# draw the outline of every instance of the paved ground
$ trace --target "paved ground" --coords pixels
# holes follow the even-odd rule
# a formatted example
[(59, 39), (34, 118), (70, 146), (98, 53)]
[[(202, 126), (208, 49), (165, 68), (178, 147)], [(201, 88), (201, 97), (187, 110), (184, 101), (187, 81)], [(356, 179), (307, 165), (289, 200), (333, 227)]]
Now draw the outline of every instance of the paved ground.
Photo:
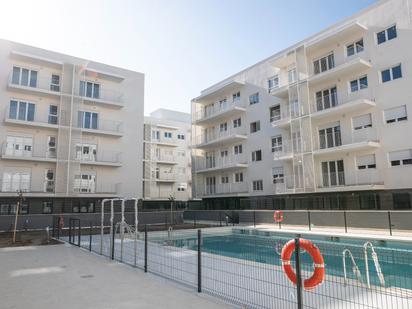
[(111, 309), (146, 308), (165, 308), (169, 309), (194, 308), (198, 309), (205, 308), (232, 308), (204, 295), (191, 290), (187, 290), (170, 282), (149, 274), (145, 274), (142, 270), (133, 268), (67, 245), (51, 245), (49, 246), (33, 246), (4, 248), (0, 249), (0, 309), (13, 308), (20, 309), (28, 308), (35, 309), (64, 308), (77, 309)]

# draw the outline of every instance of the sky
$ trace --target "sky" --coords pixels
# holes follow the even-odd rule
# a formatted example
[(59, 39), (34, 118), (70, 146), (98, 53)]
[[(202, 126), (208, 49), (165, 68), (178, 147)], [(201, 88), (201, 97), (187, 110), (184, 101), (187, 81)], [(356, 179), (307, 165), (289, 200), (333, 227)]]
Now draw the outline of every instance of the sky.
[(6, 39), (145, 73), (145, 115), (158, 108), (167, 108), (190, 113), (190, 100), (199, 95), (200, 91), (297, 42), (372, 4), (374, 0), (201, 0), (17, 0), (1, 0), (0, 5), (0, 38)]

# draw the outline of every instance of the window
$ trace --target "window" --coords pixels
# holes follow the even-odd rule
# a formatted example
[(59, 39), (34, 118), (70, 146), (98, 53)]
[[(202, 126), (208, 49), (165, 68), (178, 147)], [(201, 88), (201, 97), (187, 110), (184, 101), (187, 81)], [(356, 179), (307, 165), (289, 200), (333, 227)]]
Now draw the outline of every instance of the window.
[(242, 154), (243, 150), (243, 146), (241, 144), (239, 145), (235, 145), (234, 148), (234, 153), (235, 155)]
[(75, 155), (76, 160), (87, 161), (94, 161), (96, 160), (97, 150), (97, 145), (93, 144), (77, 144), (75, 147)]
[(26, 121), (34, 121), (35, 111), (35, 104), (27, 102), (14, 100), (10, 100), (9, 111), (9, 118), (12, 119)]
[(402, 105), (397, 107), (384, 110), (384, 116), (386, 123), (392, 123), (396, 122), (405, 121), (408, 119), (406, 105)]
[[(3, 203), (1, 204), (0, 205), (0, 215), (12, 215), (16, 213), (17, 204), (9, 204)], [(28, 214), (28, 204), (26, 203), (22, 203), (20, 206), (19, 213), (22, 214)]]
[(100, 97), (100, 84), (87, 81), (80, 81), (80, 96), (84, 96), (86, 97), (99, 99)]
[(323, 186), (325, 187), (345, 185), (344, 164), (343, 160), (338, 160), (336, 161), (329, 161), (321, 162), (321, 167)]
[(348, 57), (359, 53), (363, 51), (364, 50), (364, 46), (363, 39), (360, 40), (346, 46), (346, 53)]
[(11, 172), (3, 172), (2, 183), (2, 192), (14, 192), (14, 193), (19, 190), (25, 191), (25, 192), (29, 191), (30, 187), (30, 180), (31, 176), (30, 173), (26, 172), (14, 172), (9, 171)]
[(79, 111), (78, 114), (78, 123), (80, 128), (93, 129), (97, 129), (98, 127), (98, 114), (94, 112)]
[(219, 126), (220, 132), (226, 132), (227, 130), (227, 122), (223, 123), (222, 122)]
[(370, 155), (365, 155), (357, 157), (357, 166), (358, 170), (373, 169), (377, 168), (376, 167), (376, 165), (375, 154), (368, 154)]
[(12, 80), (12, 84), (31, 87), (37, 87), (37, 78), (38, 72), (34, 70), (30, 70), (28, 69), (15, 66), (13, 66)]
[(226, 109), (228, 105), (227, 104), (227, 99), (225, 98), (220, 100), (219, 101), (219, 109), (222, 110)]
[(49, 106), (49, 110), (48, 123), (51, 124), (57, 124), (58, 122), (58, 107), (55, 105), (51, 105)]
[(31, 157), (32, 155), (32, 150), (33, 140), (31, 136), (7, 136), (6, 139), (6, 145), (5, 154), (6, 156), (21, 157)]
[(256, 150), (258, 151), (253, 151), (252, 154), (252, 161), (261, 161), (262, 159), (262, 151), (260, 150)]
[(408, 193), (393, 193), (393, 206), (395, 210), (401, 210), (410, 209), (411, 207), (410, 194)]
[(284, 183), (284, 172), (283, 167), (274, 167), (272, 170), (273, 179), (273, 183), (275, 184), (280, 183)]
[(318, 111), (319, 111), (333, 107), (334, 107), (339, 104), (338, 103), (337, 94), (337, 90), (336, 86), (331, 88), (315, 92), (317, 112)]
[(172, 132), (166, 132), (168, 131), (164, 132), (164, 138), (171, 139), (172, 137)]
[(237, 118), (239, 119), (234, 119), (233, 122), (233, 127), (236, 128), (241, 127), (241, 118)]
[(360, 90), (368, 88), (368, 81), (367, 76), (366, 76), (361, 77), (361, 78), (350, 81), (350, 91), (352, 92), (356, 92)]
[(235, 182), (238, 183), (243, 182), (243, 173), (241, 172), (237, 172), (239, 173), (235, 173)]
[(359, 130), (372, 127), (372, 121), (371, 114), (369, 113), (367, 114), (366, 114), (358, 116), (352, 118), (352, 123), (354, 131), (355, 130)]
[(240, 92), (237, 92), (232, 94), (232, 98), (233, 102), (240, 100)]
[(84, 173), (76, 174), (74, 175), (74, 179), (73, 188), (74, 192), (83, 193), (95, 193), (96, 177), (96, 175), (92, 173), (82, 172)]
[(278, 152), (282, 151), (282, 137), (281, 135), (277, 135), (277, 136), (272, 137), (271, 142), (271, 148), (272, 152)]
[(402, 78), (402, 73), (401, 64), (400, 64), (388, 69), (386, 69), (381, 71), (381, 79), (382, 83), (385, 83), (389, 81), (397, 79)]
[(42, 213), (45, 214), (49, 214), (53, 213), (53, 202), (51, 201), (44, 201), (43, 204), (42, 209)]
[(273, 76), (272, 78), (268, 79), (268, 87), (269, 91), (273, 89), (279, 88), (279, 76), (277, 75)]
[(256, 122), (252, 122), (250, 125), (250, 132), (253, 133), (260, 131), (260, 121), (254, 121)]
[(48, 136), (47, 141), (47, 157), (50, 158), (56, 158), (57, 156), (56, 139), (56, 137), (54, 136)]
[(340, 125), (335, 126), (324, 129), (320, 129), (319, 131), (319, 135), (320, 149), (324, 149), (329, 148), (340, 146), (342, 146)]
[(288, 80), (289, 84), (295, 82), (297, 78), (296, 73), (296, 68), (293, 68), (288, 70)]
[(155, 140), (159, 140), (160, 138), (160, 131), (152, 131), (152, 139)]
[(314, 74), (318, 74), (326, 71), (331, 69), (335, 67), (334, 58), (334, 54), (332, 53), (319, 59), (313, 61), (314, 70)]
[(280, 105), (275, 105), (277, 106), (270, 107), (269, 112), (270, 110), (270, 122), (277, 121), (281, 119)]
[(177, 134), (177, 139), (181, 140), (185, 140), (185, 135), (183, 134)]
[(76, 201), (72, 207), (72, 212), (77, 213), (91, 213), (95, 212), (95, 204), (96, 203), (85, 200), (79, 200), (81, 201)]
[(256, 180), (252, 182), (252, 187), (253, 191), (263, 191), (263, 180)]
[(59, 92), (60, 90), (60, 76), (56, 74), (52, 74), (51, 79), (50, 90), (52, 91)]
[(396, 25), (394, 25), (384, 30), (379, 32), (376, 34), (377, 38), (377, 43), (378, 45), (390, 40), (391, 40), (397, 37), (397, 32)]
[(187, 187), (187, 183), (179, 183), (177, 187), (177, 191), (182, 191), (180, 192), (186, 191)]
[(221, 183), (224, 184), (228, 184), (229, 182), (229, 177), (227, 176), (222, 176), (221, 179)]
[(220, 153), (221, 158), (229, 157), (228, 156), (228, 151), (226, 148), (225, 150), (221, 150)]
[(46, 169), (45, 172), (44, 191), (45, 192), (52, 193), (54, 192), (55, 176), (55, 171), (51, 169)]
[(250, 105), (256, 104), (259, 103), (259, 93), (256, 93), (249, 96), (249, 101)]
[(389, 156), (390, 165), (393, 167), (393, 166), (412, 165), (412, 150), (410, 149), (406, 149), (408, 150), (405, 150), (389, 152), (388, 156)]

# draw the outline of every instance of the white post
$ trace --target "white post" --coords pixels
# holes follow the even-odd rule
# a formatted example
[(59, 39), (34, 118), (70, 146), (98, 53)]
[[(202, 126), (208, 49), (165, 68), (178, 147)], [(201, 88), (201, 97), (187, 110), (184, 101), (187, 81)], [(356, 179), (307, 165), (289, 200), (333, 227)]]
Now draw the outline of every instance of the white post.
[(100, 248), (100, 253), (102, 256), (103, 252), (103, 246), (104, 228), (104, 214), (105, 202), (110, 201), (109, 199), (103, 199), (101, 203), (101, 231)]
[(137, 245), (138, 227), (138, 203), (137, 198), (133, 198), (132, 200), (134, 200), (134, 209), (135, 213), (134, 215), (135, 223), (134, 240), (134, 266), (138, 265), (137, 264)]
[(121, 199), (121, 215), (120, 230), (121, 240), (120, 257), (120, 261), (123, 261), (123, 255), (124, 237), (124, 233), (125, 219), (124, 215), (125, 207), (125, 203), (126, 199)]

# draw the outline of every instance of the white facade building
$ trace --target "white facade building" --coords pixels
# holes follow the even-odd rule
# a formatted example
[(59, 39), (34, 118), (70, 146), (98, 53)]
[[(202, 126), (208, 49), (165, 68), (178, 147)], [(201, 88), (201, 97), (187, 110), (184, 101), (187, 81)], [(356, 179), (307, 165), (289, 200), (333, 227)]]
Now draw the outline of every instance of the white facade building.
[(409, 88), (412, 83), (412, 57), (409, 52), (412, 46), (411, 0), (384, 0), (246, 69), (203, 91), (192, 103), (193, 138), (195, 161), (194, 182), (196, 197), (203, 198), (213, 207), (221, 207), (225, 203), (239, 204), (246, 197), (263, 207), (268, 203), (288, 208), (385, 209), (409, 209), (411, 205), (410, 190), (412, 186), (412, 139), (408, 138), (412, 131), (410, 116), (412, 105), (412, 95)]
[(142, 181), (142, 153), (143, 133), (138, 124), (143, 123), (144, 93), (144, 75), (136, 72), (0, 39), (0, 58), (1, 64), (0, 79), (1, 117), (0, 134), (1, 144), (0, 175), (0, 214), (5, 215), (15, 212), (16, 190), (22, 190), (26, 199), (22, 212), (39, 213), (83, 212), (94, 212), (97, 201), (107, 197), (121, 196), (142, 197), (142, 188), (136, 180)]
[(144, 124), (144, 180), (143, 185), (144, 199), (148, 200), (165, 199), (172, 197), (180, 201), (185, 201), (190, 199), (192, 195), (191, 182), (191, 152), (190, 148), (191, 132), (190, 114), (164, 109), (158, 109), (150, 114), (150, 117), (145, 117)]

